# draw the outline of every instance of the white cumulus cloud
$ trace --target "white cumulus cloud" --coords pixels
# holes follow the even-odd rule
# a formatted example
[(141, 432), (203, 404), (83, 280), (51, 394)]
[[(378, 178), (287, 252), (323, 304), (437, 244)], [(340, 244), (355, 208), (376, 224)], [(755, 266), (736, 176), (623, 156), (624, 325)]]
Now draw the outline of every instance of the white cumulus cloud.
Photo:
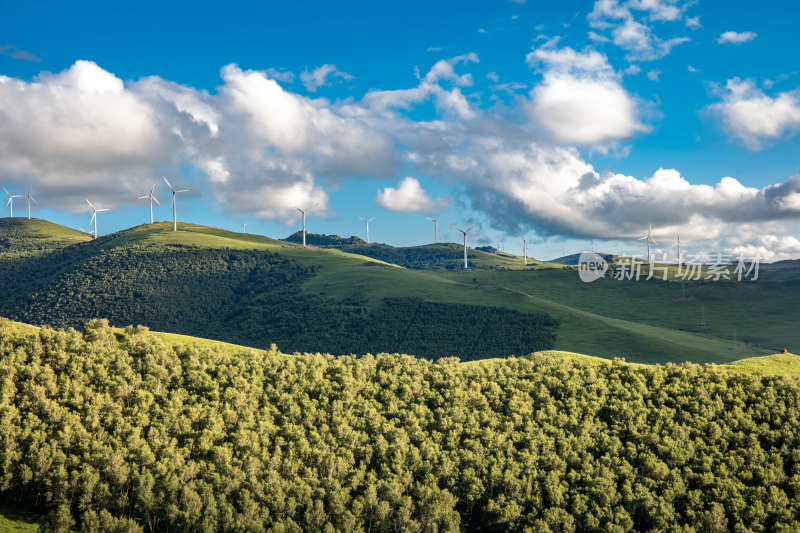
[(393, 211), (408, 212), (429, 213), (446, 206), (446, 200), (440, 198), (433, 200), (425, 191), (417, 179), (409, 176), (404, 178), (399, 184), (397, 188), (387, 187), (380, 191), (376, 197), (376, 203), (380, 206)]
[(560, 49), (551, 41), (529, 53), (527, 57), (528, 63), (543, 70), (543, 80), (530, 91), (531, 102), (528, 111), (531, 119), (554, 136), (557, 141), (571, 144), (608, 146), (629, 138), (638, 132), (649, 129), (638, 120), (637, 102), (621, 85), (620, 78), (610, 66), (605, 56), (594, 50), (579, 52), (567, 47)]
[[(691, 2), (674, 0), (596, 0), (588, 17), (590, 25), (598, 29), (610, 31), (612, 43), (628, 52), (626, 58), (630, 61), (646, 61), (659, 59), (669, 54), (675, 46), (688, 41), (688, 37), (659, 38), (652, 29), (651, 22), (671, 22), (680, 21)], [(594, 34), (593, 40), (600, 41), (605, 36)], [(687, 19), (686, 25), (692, 26), (691, 19)]]
[(800, 129), (800, 90), (779, 93), (774, 96), (766, 95), (753, 81), (735, 78), (727, 81), (721, 102), (710, 105), (708, 109), (720, 118), (725, 129), (729, 135), (742, 141), (746, 147), (755, 150), (760, 149), (765, 141), (778, 138)]
[(352, 80), (354, 77), (348, 73), (338, 70), (336, 66), (329, 64), (325, 64), (311, 71), (305, 70), (300, 74), (300, 78), (307, 90), (314, 93), (318, 88), (332, 83), (332, 81)]
[(757, 34), (750, 31), (742, 32), (730, 31), (726, 31), (717, 38), (717, 42), (721, 44), (739, 44), (747, 42), (752, 40), (756, 38)]

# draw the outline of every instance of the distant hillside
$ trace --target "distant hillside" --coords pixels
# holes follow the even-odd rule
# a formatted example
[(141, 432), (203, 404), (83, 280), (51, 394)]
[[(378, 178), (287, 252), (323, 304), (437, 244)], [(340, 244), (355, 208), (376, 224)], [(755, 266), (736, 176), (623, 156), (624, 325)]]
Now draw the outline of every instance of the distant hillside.
[(0, 260), (36, 256), (80, 242), (89, 241), (92, 237), (85, 233), (39, 219), (11, 218), (0, 218)]
[[(793, 325), (800, 312), (800, 279), (767, 280), (766, 276), (757, 282), (672, 282), (604, 279), (583, 284), (573, 267), (540, 263), (524, 268), (520, 257), (478, 252), (470, 261), (471, 268), (483, 261), (508, 267), (430, 270), (395, 268), (377, 258), (329, 248), (301, 247), (294, 243), (180, 222), (176, 233), (167, 222), (132, 228), (94, 240), (67, 228), (50, 230), (57, 246), (43, 245), (34, 220), (28, 237), (7, 241), (0, 254), (0, 314), (36, 324), (78, 325), (95, 316), (109, 317), (118, 324), (142, 324), (161, 330), (263, 347), (275, 342), (283, 350), (359, 353), (400, 350), (431, 358), (443, 353), (468, 359), (524, 354), (544, 347), (639, 362), (723, 362), (800, 348), (800, 331)], [(461, 246), (444, 244), (416, 247), (422, 249), (453, 246), (461, 264)], [(19, 251), (31, 246), (39, 251), (32, 255)], [(62, 230), (67, 240), (54, 238)]]
[[(0, 296), (0, 314), (28, 323), (75, 328), (94, 317), (106, 317), (120, 324), (140, 324), (161, 330), (265, 348), (275, 344), (288, 351), (325, 352), (337, 354), (402, 351), (425, 357), (455, 356), (467, 360), (529, 353), (554, 346), (557, 321), (542, 313), (525, 313), (497, 307), (443, 302), (426, 302), (418, 297), (382, 298), (371, 302), (357, 292), (339, 298), (301, 290), (304, 284), (326, 268), (332, 252), (308, 251), (322, 261), (318, 264), (301, 263), (276, 249), (238, 249), (195, 245), (192, 237), (185, 244), (153, 241), (150, 236), (181, 237), (183, 232), (172, 233), (157, 225), (137, 227), (70, 247), (53, 249), (48, 255), (17, 257), (10, 252), (0, 262), (0, 286), (8, 287)], [(356, 269), (370, 268), (362, 259), (341, 257)], [(27, 241), (19, 231), (9, 246), (24, 246)]]
[[(377, 243), (368, 243), (356, 236), (345, 238), (335, 235), (306, 233), (306, 245), (337, 249), (342, 251), (371, 257), (407, 268), (422, 270), (463, 270), (463, 245), (455, 243), (442, 243), (408, 247), (398, 247)], [(468, 259), (474, 268), (520, 268), (524, 266), (522, 258), (509, 254), (497, 253), (493, 247), (468, 248)], [(302, 244), (302, 232), (298, 231), (283, 240), (298, 244)], [(529, 257), (528, 263), (531, 267), (538, 262)]]

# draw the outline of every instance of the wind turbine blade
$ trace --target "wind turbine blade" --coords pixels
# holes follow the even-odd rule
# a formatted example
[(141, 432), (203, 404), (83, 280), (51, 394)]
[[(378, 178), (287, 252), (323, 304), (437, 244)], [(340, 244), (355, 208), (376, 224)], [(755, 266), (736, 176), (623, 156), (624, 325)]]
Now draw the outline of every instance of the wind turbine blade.
[(150, 196), (151, 195), (152, 195), (154, 191), (156, 184), (156, 180), (154, 180), (153, 183), (151, 190)]
[(5, 187), (3, 187), (3, 189), (6, 193), (7, 195), (11, 196), (11, 195)]
[(463, 231), (462, 229), (457, 227), (452, 224), (449, 225), (454, 228), (463, 233), (464, 233), (464, 229)]
[(97, 209), (96, 212), (102, 212), (109, 211), (112, 209), (108, 208), (103, 208), (105, 209)]
[(369, 222), (375, 219), (375, 217), (373, 217), (371, 218), (366, 222)]
[(153, 196), (152, 197), (153, 201), (154, 201), (160, 206), (161, 206), (160, 202)]
[(34, 202), (34, 203), (38, 205), (38, 203), (32, 196), (28, 196), (28, 198)]
[(92, 224), (94, 221), (96, 217), (96, 213), (94, 211), (93, 214), (90, 220), (90, 224)]
[(175, 191), (174, 189), (168, 181), (165, 176), (162, 176), (162, 177), (168, 186), (173, 192)]
[(185, 190), (180, 190), (174, 191), (177, 193), (188, 192), (191, 190), (187, 189)]
[(138, 198), (136, 199), (146, 199), (150, 197), (148, 194), (147, 196), (136, 197)]
[(361, 217), (356, 217), (359, 218), (361, 220), (366, 222), (366, 221), (365, 219)]
[(468, 229), (465, 231), (468, 232), (470, 231), (479, 225), (477, 224), (476, 224), (472, 226)]
[(87, 202), (94, 211), (94, 207), (88, 199), (88, 197), (86, 200)]
[(637, 239), (638, 240), (643, 240), (648, 238), (650, 236), (646, 236), (642, 237)]
[(9, 197), (6, 204), (4, 205), (8, 206), (12, 201), (12, 198), (14, 197)]
[(653, 244), (658, 244), (658, 242), (654, 239), (651, 237), (650, 238), (651, 242), (655, 243)]

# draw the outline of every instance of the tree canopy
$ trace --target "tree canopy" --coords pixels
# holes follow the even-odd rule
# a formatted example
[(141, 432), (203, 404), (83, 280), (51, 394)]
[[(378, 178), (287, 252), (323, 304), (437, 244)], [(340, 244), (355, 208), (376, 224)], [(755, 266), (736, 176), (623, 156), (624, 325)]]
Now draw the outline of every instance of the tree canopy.
[(51, 529), (179, 531), (631, 531), (797, 531), (800, 527), (800, 387), (794, 378), (759, 376), (691, 364), (647, 367), (536, 356), (466, 363), (447, 357), (434, 362), (403, 355), (334, 356), (225, 348), (214, 343), (170, 344), (139, 326), (114, 331), (103, 319), (89, 322), (83, 330), (24, 330), (0, 319), (0, 493), (45, 509)]

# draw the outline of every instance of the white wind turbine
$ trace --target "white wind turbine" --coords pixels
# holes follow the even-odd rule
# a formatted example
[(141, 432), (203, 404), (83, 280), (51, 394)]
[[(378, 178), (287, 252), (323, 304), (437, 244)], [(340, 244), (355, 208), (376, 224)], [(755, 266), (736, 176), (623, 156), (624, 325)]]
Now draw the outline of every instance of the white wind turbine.
[(173, 231), (177, 231), (176, 203), (176, 194), (189, 191), (188, 189), (184, 190), (175, 190), (171, 185), (166, 178), (162, 176), (164, 180), (172, 192), (172, 199), (173, 221)]
[(678, 258), (678, 263), (680, 264), (682, 260), (681, 257), (681, 246), (682, 242), (680, 241), (680, 237), (679, 230), (677, 234), (677, 239), (675, 243), (674, 243), (669, 247), (677, 246)]
[(161, 205), (155, 197), (154, 194), (154, 189), (156, 185), (156, 180), (154, 180), (150, 193), (147, 195), (136, 198), (139, 199), (149, 199), (150, 213), (150, 224), (153, 225), (153, 204), (154, 200), (160, 207)]
[(464, 246), (464, 270), (468, 269), (467, 252), (467, 238), (469, 232), (477, 226), (477, 224), (472, 226), (465, 230), (463, 230), (451, 224), (451, 228), (452, 227), (457, 230), (463, 234)]
[(366, 219), (361, 217), (357, 217), (361, 220), (365, 222), (366, 228), (366, 243), (368, 244), (370, 243), (369, 232), (369, 222), (371, 222), (375, 217), (369, 218), (371, 219)]
[(439, 217), (434, 218), (426, 217), (427, 220), (434, 222), (435, 230), (435, 238), (434, 243), (437, 244), (438, 242), (438, 222), (442, 215), (440, 213)]
[(249, 222), (247, 223), (243, 223), (242, 226), (242, 233), (244, 234), (248, 233), (246, 231), (246, 227), (249, 223)]
[(29, 186), (27, 194), (23, 196), (23, 197), (27, 199), (28, 214), (28, 220), (32, 219), (31, 218), (31, 201), (38, 205), (38, 202), (33, 198), (31, 194), (30, 188)]
[(11, 195), (5, 187), (3, 187), (3, 189), (9, 197), (6, 205), (11, 207), (10, 208), (10, 218), (13, 218), (13, 199), (23, 197), (23, 195)]
[(86, 201), (90, 206), (93, 212), (90, 222), (90, 224), (94, 223), (94, 239), (96, 239), (98, 235), (97, 232), (97, 213), (99, 212), (110, 211), (110, 209), (96, 209), (87, 198)]
[(302, 217), (302, 227), (303, 247), (306, 247), (306, 228), (305, 223), (306, 217), (306, 213), (315, 207), (320, 204), (314, 204), (304, 210), (299, 208), (300, 207), (293, 206), (301, 213)]
[(650, 243), (657, 244), (657, 241), (651, 237), (652, 224), (650, 224), (647, 235), (644, 236), (636, 240), (646, 240), (647, 244), (647, 263), (651, 262), (651, 258)]
[(520, 235), (521, 239), (522, 237), (523, 243), (523, 247), (524, 265), (527, 265), (527, 240), (525, 235), (521, 234)]

